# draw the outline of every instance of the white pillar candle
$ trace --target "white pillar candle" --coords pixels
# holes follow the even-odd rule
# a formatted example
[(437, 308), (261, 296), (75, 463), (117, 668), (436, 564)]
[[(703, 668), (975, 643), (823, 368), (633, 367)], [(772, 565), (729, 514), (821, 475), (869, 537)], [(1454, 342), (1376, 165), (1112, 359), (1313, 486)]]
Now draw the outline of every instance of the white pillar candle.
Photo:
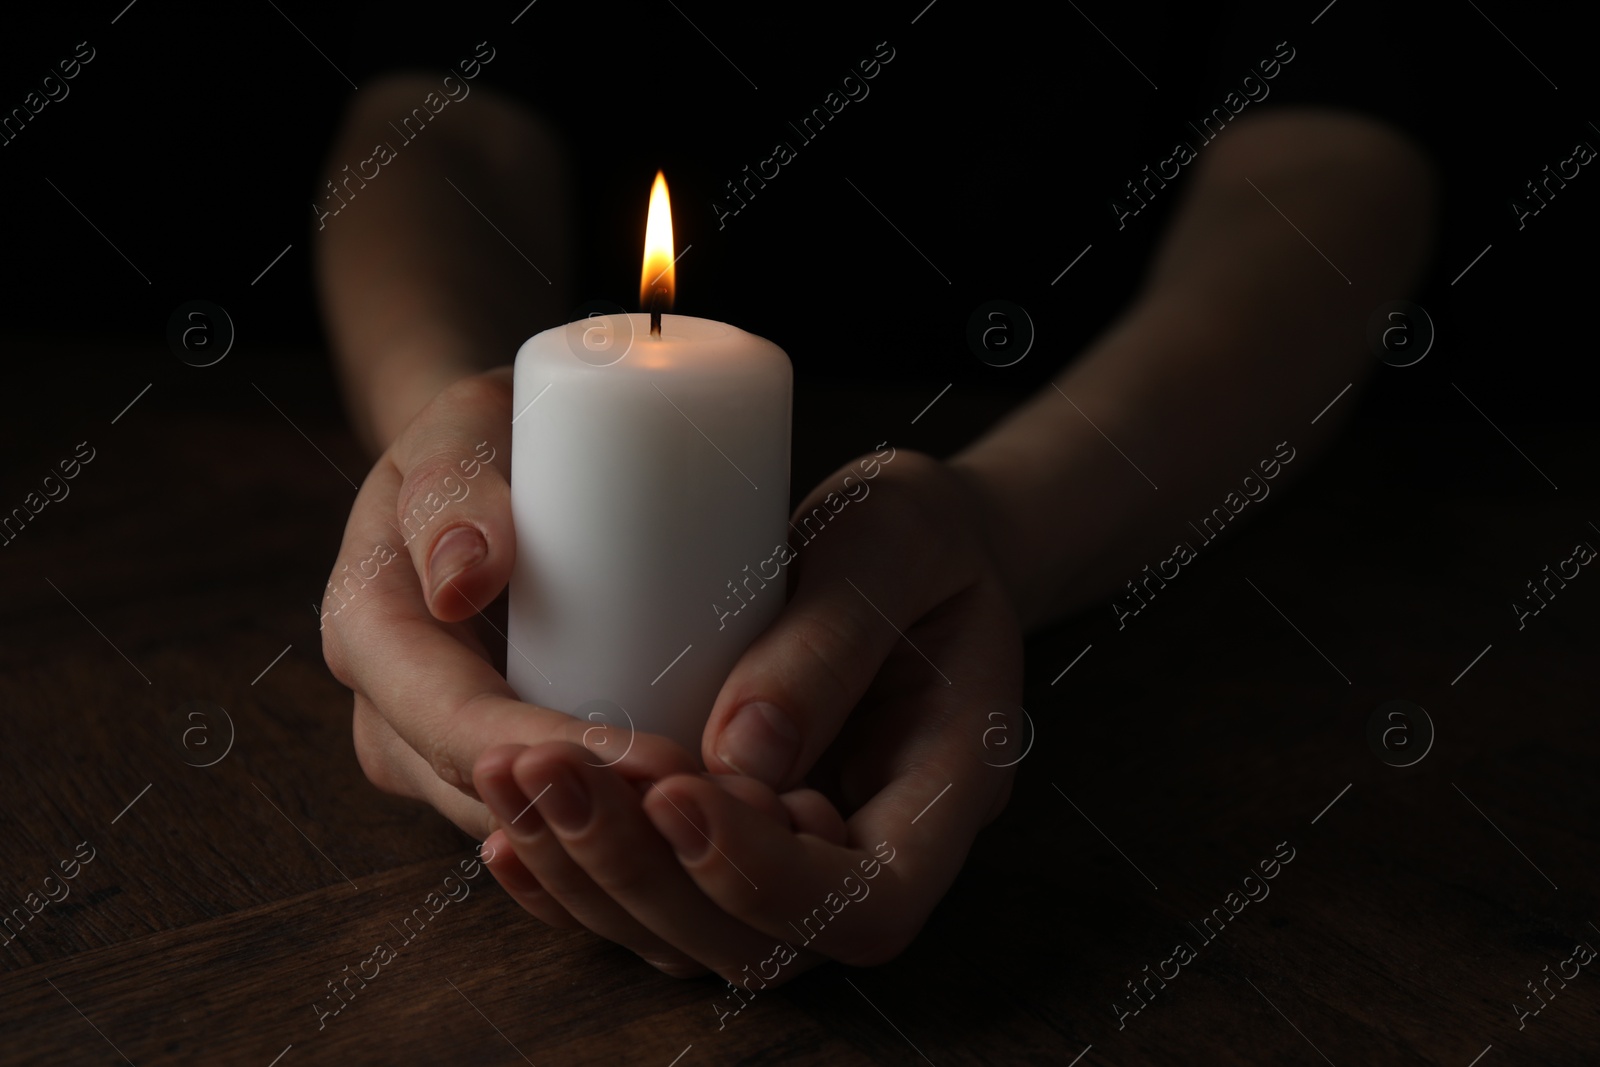
[(524, 342), (515, 360), (510, 498), (516, 533), (516, 556), (509, 596), (507, 678), (522, 700), (615, 726), (669, 736), (699, 757), (701, 734), (715, 697), (737, 657), (782, 607), (787, 574), (767, 563), (787, 540), (792, 368), (781, 348), (724, 322), (664, 314), (659, 338), (650, 335), (650, 315), (617, 315), (592, 317), (543, 332)]

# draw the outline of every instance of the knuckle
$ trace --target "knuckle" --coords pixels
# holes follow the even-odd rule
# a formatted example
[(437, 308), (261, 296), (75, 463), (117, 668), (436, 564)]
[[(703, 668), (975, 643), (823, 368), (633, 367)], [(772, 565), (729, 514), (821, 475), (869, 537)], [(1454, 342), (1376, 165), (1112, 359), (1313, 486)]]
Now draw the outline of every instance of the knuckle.
[(881, 488), (892, 498), (903, 522), (918, 530), (940, 530), (948, 536), (902, 539), (905, 552), (899, 559), (900, 573), (936, 576), (936, 580), (928, 585), (928, 593), (946, 593), (973, 580), (972, 569), (967, 561), (974, 555), (975, 542), (969, 542), (971, 510), (967, 489), (947, 463), (921, 453), (903, 451), (898, 454), (893, 471), (885, 471)]
[(474, 375), (456, 380), (441, 393), (441, 400), (453, 407), (463, 407), (479, 410), (501, 406), (509, 406), (511, 395), (511, 384), (502, 377), (487, 375)]
[(352, 733), (356, 757), (364, 775), (373, 786), (383, 792), (397, 795), (403, 793), (398, 779), (394, 772), (384, 745), (377, 737), (368, 713), (362, 711), (359, 705), (352, 718)]
[(465, 791), (469, 781), (461, 772), (454, 759), (449, 743), (444, 738), (431, 738), (425, 744), (426, 751), (422, 753), (431, 770), (440, 781), (455, 789)]
[(472, 488), (458, 468), (459, 457), (438, 453), (418, 460), (407, 472), (397, 493), (396, 514), (402, 536), (409, 542), (419, 538), (440, 514), (452, 504), (459, 504), (466, 500)]
[(370, 784), (381, 792), (392, 795), (401, 795), (402, 791), (397, 785), (382, 755), (372, 750), (357, 748), (357, 758), (364, 775)]
[[(430, 726), (421, 754), (437, 778), (445, 784), (470, 796), (477, 796), (472, 781), (471, 772), (477, 753), (468, 751), (463, 745), (462, 731), (463, 707), (453, 708), (438, 722)], [(467, 752), (465, 767), (457, 757), (461, 752)]]
[(322, 634), (322, 650), (325, 661), (332, 675), (341, 685), (353, 690), (355, 686), (355, 681), (341, 637), (338, 631), (340, 624), (333, 619), (325, 619)]
[(791, 638), (799, 653), (814, 664), (819, 674), (833, 690), (832, 696), (837, 700), (847, 700), (854, 697), (856, 689), (839, 665), (850, 662), (853, 649), (860, 647), (861, 643), (829, 617), (818, 614), (808, 614), (795, 620), (790, 631)]
[(323, 654), (331, 673), (344, 686), (358, 693), (362, 691), (364, 668), (372, 678), (371, 672), (381, 666), (385, 646), (384, 631), (391, 629), (413, 613), (405, 602), (406, 592), (402, 585), (370, 586), (323, 620)]

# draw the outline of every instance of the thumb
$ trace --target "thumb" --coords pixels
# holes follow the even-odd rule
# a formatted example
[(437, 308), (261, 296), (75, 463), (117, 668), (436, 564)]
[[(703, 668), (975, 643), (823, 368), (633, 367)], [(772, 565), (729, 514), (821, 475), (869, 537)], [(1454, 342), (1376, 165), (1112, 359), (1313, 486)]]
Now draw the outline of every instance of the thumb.
[[(815, 520), (827, 533), (805, 542), (807, 557), (799, 563), (794, 596), (771, 625), (739, 658), (717, 697), (703, 737), (703, 756), (710, 771), (745, 774), (784, 792), (798, 784), (837, 735), (895, 647), (916, 622), (972, 578), (967, 542), (947, 531), (945, 517), (969, 505), (942, 462), (907, 451), (898, 455), (894, 472), (883, 471), (868, 495), (851, 492), (850, 478), (866, 476), (847, 466), (837, 492), (832, 475), (796, 509), (803, 525)], [(950, 684), (935, 667), (917, 683)], [(856, 501), (834, 507), (836, 500)]]
[(509, 485), (504, 472), (509, 461), (511, 390), (509, 373), (494, 372), (457, 381), (443, 392), (407, 427), (390, 454), (402, 480), (396, 498), (396, 527), (408, 549), (432, 614), (445, 622), (469, 618), (494, 600), (509, 581), (515, 554)]
[(832, 742), (905, 629), (923, 611), (922, 594), (908, 583), (889, 583), (880, 576), (858, 580), (830, 567), (815, 567), (803, 574), (794, 596), (775, 621), (739, 658), (718, 696), (704, 735), (703, 754), (709, 771), (751, 776), (780, 791), (794, 787)]

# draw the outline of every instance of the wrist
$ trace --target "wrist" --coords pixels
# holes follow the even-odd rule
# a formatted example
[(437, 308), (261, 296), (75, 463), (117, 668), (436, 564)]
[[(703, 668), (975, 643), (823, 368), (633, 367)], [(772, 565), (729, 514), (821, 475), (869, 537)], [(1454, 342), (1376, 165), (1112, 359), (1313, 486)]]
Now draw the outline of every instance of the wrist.
[(975, 539), (988, 567), (998, 578), (1014, 611), (1026, 622), (1026, 604), (1020, 587), (1020, 575), (1028, 569), (1019, 556), (1021, 542), (999, 485), (989, 466), (990, 458), (969, 450), (945, 461), (944, 465), (965, 504), (965, 511)]
[(1002, 561), (1013, 544), (999, 494), (981, 465), (973, 463), (962, 454), (941, 462), (941, 466), (978, 550), (987, 566), (997, 574), (1003, 573)]

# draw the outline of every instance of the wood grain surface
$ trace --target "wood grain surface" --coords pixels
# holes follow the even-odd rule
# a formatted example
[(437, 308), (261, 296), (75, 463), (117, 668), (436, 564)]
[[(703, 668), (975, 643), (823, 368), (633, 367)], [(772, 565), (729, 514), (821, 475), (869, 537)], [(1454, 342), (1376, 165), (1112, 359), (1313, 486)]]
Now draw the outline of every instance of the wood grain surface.
[[(719, 1030), (717, 980), (673, 981), (590, 934), (549, 930), (525, 916), (484, 872), (406, 942), (397, 927), (475, 847), (432, 811), (372, 790), (351, 752), (350, 698), (322, 664), (315, 608), (365, 462), (334, 411), (326, 372), (308, 360), (259, 361), (201, 385), (170, 375), (111, 423), (145, 380), (133, 370), (74, 399), (17, 410), (1, 506), (9, 507), (82, 440), (96, 457), (0, 554), (0, 907), (24, 909), (0, 945), (0, 1061), (9, 1064), (671, 1064), (874, 1063), (1581, 1065), (1600, 1062), (1600, 961), (1542, 986), (1581, 941), (1600, 948), (1600, 719), (1595, 713), (1598, 578), (1586, 568), (1521, 629), (1509, 603), (1582, 540), (1600, 544), (1592, 428), (1528, 427), (1507, 440), (1471, 413), (1453, 425), (1357, 426), (1318, 470), (1205, 551), (1122, 628), (1104, 607), (1033, 638), (1028, 648), (1030, 740), (1009, 809), (976, 843), (964, 873), (909, 951), (879, 969), (822, 968), (758, 999)], [(882, 440), (936, 451), (953, 447), (990, 420), (1006, 398), (953, 392), (911, 426), (933, 391), (804, 393), (797, 404), (796, 487)], [(1368, 740), (1373, 711), (1397, 698), (1425, 708), (1435, 736), (1413, 767), (1388, 766)], [(381, 941), (397, 955), (333, 1017), (313, 1006)], [(1238, 912), (1209, 940), (1199, 925), (1231, 900)], [(1316, 413), (1284, 413), (1285, 438)], [(1418, 747), (1426, 729), (1415, 716), (1403, 726)], [(1264, 882), (1261, 861), (1293, 854)]]

